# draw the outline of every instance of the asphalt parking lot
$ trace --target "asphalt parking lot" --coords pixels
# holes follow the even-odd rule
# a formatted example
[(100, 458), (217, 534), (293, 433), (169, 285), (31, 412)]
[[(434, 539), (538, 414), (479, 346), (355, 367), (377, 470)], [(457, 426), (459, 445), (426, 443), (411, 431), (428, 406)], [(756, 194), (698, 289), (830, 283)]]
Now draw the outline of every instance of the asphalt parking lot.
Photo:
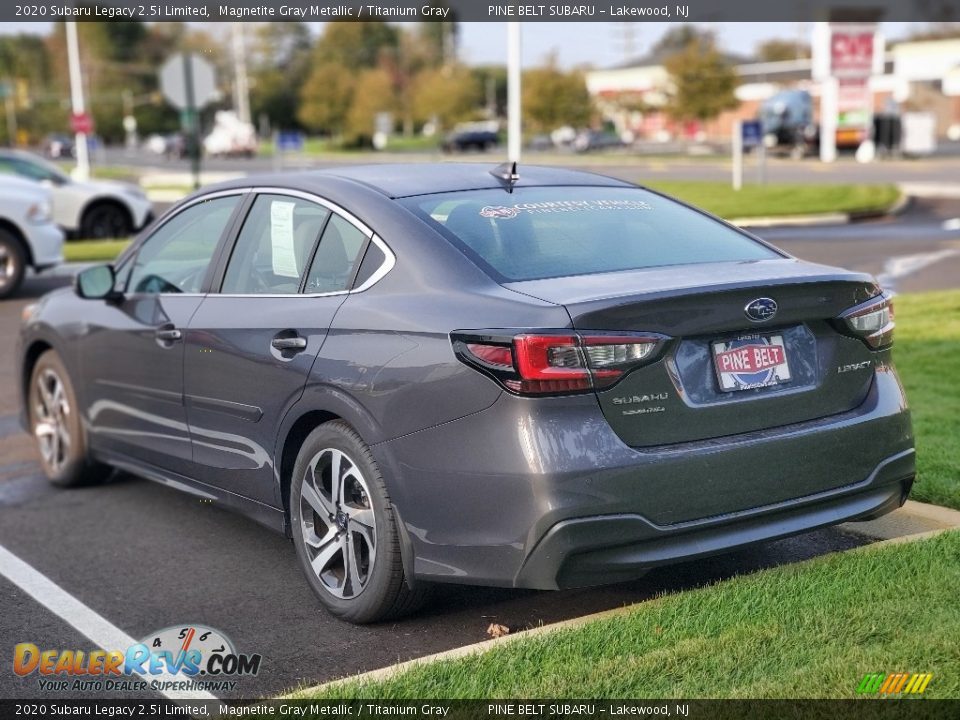
[[(703, 561), (655, 570), (640, 581), (596, 589), (550, 593), (452, 586), (439, 588), (433, 602), (416, 616), (391, 624), (355, 627), (330, 618), (314, 598), (301, 576), (290, 542), (245, 519), (148, 481), (119, 473), (105, 486), (65, 491), (53, 489), (43, 479), (31, 442), (16, 423), (17, 402), (13, 374), (13, 340), (22, 307), (33, 297), (67, 281), (65, 277), (31, 278), (17, 298), (0, 303), (0, 408), (0, 548), (6, 549), (120, 630), (137, 639), (166, 626), (198, 622), (224, 631), (240, 651), (263, 655), (261, 672), (222, 697), (260, 697), (484, 640), (489, 623), (496, 622), (518, 630), (636, 602), (664, 593), (710, 584), (724, 578), (862, 545), (871, 540), (848, 526), (824, 530)], [(922, 205), (900, 221), (874, 224), (875, 243), (865, 244), (867, 225), (811, 231), (776, 229), (766, 234), (797, 254), (879, 272), (905, 247), (924, 253), (955, 241), (957, 235), (916, 232), (916, 227), (933, 228), (957, 206)], [(91, 642), (67, 622), (0, 574), (0, 649), (8, 654), (16, 643), (31, 642), (43, 649), (91, 649)], [(0, 698), (42, 697), (35, 676), (22, 679), (8, 672), (0, 673)], [(933, 263), (922, 272), (933, 273), (923, 282), (951, 286), (960, 276)], [(901, 289), (912, 289), (916, 273), (897, 278)], [(894, 255), (884, 255), (883, 242), (897, 243)]]

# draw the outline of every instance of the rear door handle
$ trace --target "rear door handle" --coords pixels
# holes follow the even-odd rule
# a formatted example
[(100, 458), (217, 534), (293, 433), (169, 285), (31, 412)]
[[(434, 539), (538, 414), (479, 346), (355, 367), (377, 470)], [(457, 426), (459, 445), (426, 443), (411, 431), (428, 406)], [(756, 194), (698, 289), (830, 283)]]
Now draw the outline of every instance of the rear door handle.
[(158, 340), (166, 342), (174, 342), (182, 339), (182, 332), (178, 329), (173, 328), (171, 329), (160, 329), (156, 330), (155, 335)]
[(298, 351), (306, 349), (307, 345), (307, 339), (300, 337), (285, 337), (283, 338), (274, 338), (271, 343), (271, 344), (274, 349), (282, 351), (287, 350), (294, 350)]

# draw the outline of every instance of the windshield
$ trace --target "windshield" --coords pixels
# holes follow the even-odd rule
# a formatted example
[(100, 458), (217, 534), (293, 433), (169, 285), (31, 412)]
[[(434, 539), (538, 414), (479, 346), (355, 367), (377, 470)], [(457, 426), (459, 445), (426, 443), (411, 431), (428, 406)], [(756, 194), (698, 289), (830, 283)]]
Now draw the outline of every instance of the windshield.
[(498, 281), (518, 281), (696, 263), (763, 260), (781, 256), (745, 235), (709, 217), (659, 195), (637, 188), (599, 187), (538, 187), (517, 189), (511, 194), (501, 189), (469, 191), (410, 197), (400, 201), (409, 209), (435, 227)]
[(17, 175), (38, 181), (49, 180), (59, 185), (69, 182), (69, 178), (55, 165), (41, 158), (16, 154), (5, 154), (0, 156), (0, 173)]

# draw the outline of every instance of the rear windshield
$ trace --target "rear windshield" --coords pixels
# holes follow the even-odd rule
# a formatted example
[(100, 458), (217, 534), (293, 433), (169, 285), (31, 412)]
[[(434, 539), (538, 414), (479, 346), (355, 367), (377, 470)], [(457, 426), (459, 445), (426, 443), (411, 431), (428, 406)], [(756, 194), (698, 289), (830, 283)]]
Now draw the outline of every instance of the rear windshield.
[(537, 187), (515, 189), (512, 195), (501, 189), (468, 191), (409, 197), (401, 201), (406, 207), (435, 227), (501, 282), (518, 281), (696, 263), (763, 260), (781, 256), (748, 237), (708, 217), (649, 191), (635, 188), (597, 187)]

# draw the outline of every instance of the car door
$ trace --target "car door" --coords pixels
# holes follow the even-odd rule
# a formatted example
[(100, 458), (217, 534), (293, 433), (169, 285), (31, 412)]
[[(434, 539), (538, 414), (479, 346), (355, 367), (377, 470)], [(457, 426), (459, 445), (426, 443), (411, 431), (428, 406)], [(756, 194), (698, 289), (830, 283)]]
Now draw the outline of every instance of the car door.
[(224, 260), (219, 291), (204, 298), (190, 324), (185, 341), (185, 399), (192, 442), (196, 476), (219, 488), (269, 504), (275, 504), (272, 457), (279, 422), (301, 394), (312, 365), (337, 310), (345, 299), (372, 233), (361, 222), (320, 199), (291, 191), (273, 190), (258, 193), (245, 218), (229, 258)]
[(120, 299), (91, 301), (80, 350), (87, 401), (86, 414), (93, 448), (112, 455), (119, 455), (179, 473), (189, 470), (192, 456), (183, 398), (183, 332), (202, 299), (214, 269), (213, 259), (225, 239), (243, 194), (233, 194), (199, 200), (182, 209), (157, 228), (118, 270), (117, 288), (123, 290)]

